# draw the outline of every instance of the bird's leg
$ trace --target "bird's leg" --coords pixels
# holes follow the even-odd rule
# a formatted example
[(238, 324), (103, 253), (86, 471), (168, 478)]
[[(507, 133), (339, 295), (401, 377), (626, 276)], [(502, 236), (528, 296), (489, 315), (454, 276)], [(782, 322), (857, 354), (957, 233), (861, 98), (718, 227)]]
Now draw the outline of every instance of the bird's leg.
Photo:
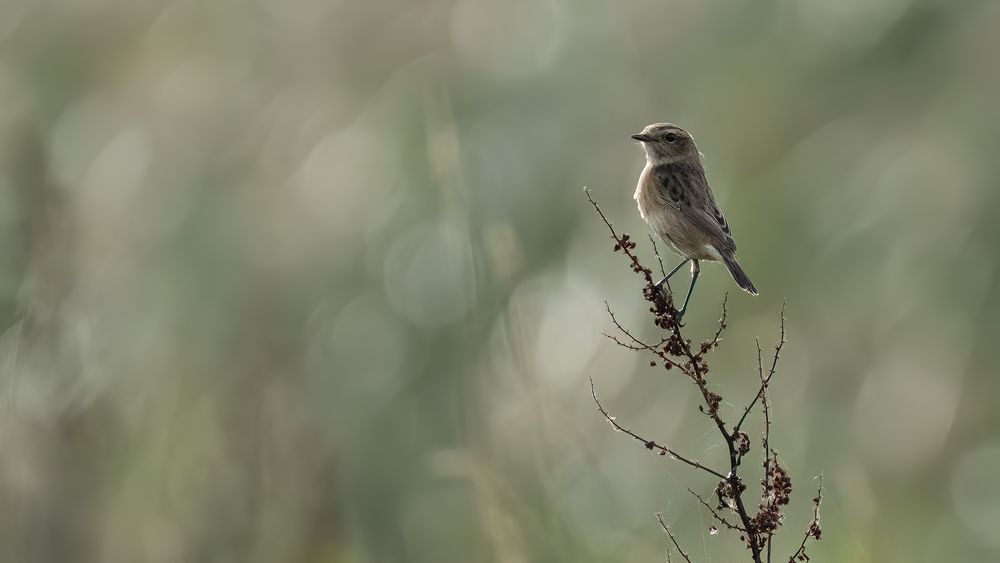
[(660, 289), (664, 283), (689, 261), (688, 257), (684, 259), (660, 280), (653, 286), (657, 289)]
[(679, 320), (681, 319), (686, 311), (688, 304), (694, 289), (695, 285), (700, 273), (700, 266), (698, 260), (693, 260), (691, 270), (692, 274), (690, 286), (684, 301), (682, 308), (678, 311), (677, 318)]

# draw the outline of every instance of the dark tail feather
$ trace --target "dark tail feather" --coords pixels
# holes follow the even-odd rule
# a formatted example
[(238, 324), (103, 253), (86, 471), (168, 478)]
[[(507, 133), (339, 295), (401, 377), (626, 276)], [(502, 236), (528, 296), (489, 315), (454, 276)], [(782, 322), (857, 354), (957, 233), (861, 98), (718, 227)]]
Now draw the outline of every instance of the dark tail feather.
[(759, 294), (750, 279), (740, 266), (734, 257), (727, 255), (722, 257), (725, 265), (731, 274), (734, 280), (740, 287), (751, 295), (755, 296)]

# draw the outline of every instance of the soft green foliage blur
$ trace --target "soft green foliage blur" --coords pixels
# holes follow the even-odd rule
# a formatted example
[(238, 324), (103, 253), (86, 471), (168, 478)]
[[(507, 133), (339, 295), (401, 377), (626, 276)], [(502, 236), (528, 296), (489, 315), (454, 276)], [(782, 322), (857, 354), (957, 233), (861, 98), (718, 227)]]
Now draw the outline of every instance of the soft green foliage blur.
[[(587, 376), (618, 421), (706, 463), (723, 466), (724, 452), (689, 383), (608, 342), (604, 299), (637, 334), (653, 334), (638, 283), (581, 193), (586, 184), (617, 226), (634, 235), (649, 266), (655, 264), (631, 196), (644, 158), (628, 135), (655, 121), (674, 121), (693, 132), (759, 298), (740, 293), (719, 265), (706, 265), (686, 321), (696, 341), (711, 334), (728, 290), (731, 322), (709, 376), (731, 420), (755, 389), (755, 336), (767, 350), (775, 344), (781, 300), (788, 299), (788, 345), (775, 382), (773, 441), (796, 487), (774, 557), (784, 562), (805, 531), (816, 474), (825, 474), (824, 539), (810, 548), (815, 562), (1000, 561), (1000, 346), (1000, 2), (985, 0), (636, 0), (0, 0), (0, 325), (0, 439), (0, 562), (662, 562), (667, 541), (653, 515), (660, 510), (696, 562), (746, 560), (732, 533), (709, 534), (710, 517), (684, 489), (710, 494), (715, 482), (614, 432), (593, 408)], [(760, 470), (755, 457), (746, 467), (751, 499)]]

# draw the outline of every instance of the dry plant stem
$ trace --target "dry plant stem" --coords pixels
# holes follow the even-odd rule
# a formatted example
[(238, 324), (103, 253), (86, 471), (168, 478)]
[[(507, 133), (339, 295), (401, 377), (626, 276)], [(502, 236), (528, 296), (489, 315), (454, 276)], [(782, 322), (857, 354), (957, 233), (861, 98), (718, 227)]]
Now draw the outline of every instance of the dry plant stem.
[[(661, 276), (666, 277), (666, 272), (660, 253), (659, 253), (657, 244), (653, 236), (650, 234), (648, 236), (654, 252), (654, 254), (657, 260)], [(669, 279), (664, 282), (669, 286)]]
[[(763, 464), (764, 470), (764, 476), (762, 480), (762, 498), (766, 498), (769, 489), (770, 479), (770, 472), (768, 471), (771, 461), (771, 452), (769, 444), (770, 424), (770, 410), (765, 387), (762, 393), (761, 401), (764, 420), (764, 428), (762, 432), (762, 445), (765, 457)], [(761, 383), (765, 384), (765, 376), (763, 371), (762, 354), (759, 339), (755, 339), (757, 351), (757, 360), (758, 372)], [(773, 532), (768, 533), (766, 548), (766, 559), (767, 563), (771, 563), (773, 538)]]
[(796, 560), (801, 561), (809, 561), (810, 559), (806, 552), (806, 545), (809, 539), (819, 540), (821, 538), (820, 515), (820, 506), (822, 502), (823, 480), (823, 475), (818, 475), (818, 484), (816, 497), (812, 498), (813, 506), (813, 517), (797, 550), (789, 559), (789, 563), (795, 563)]
[[(650, 440), (645, 439), (618, 424), (600, 404), (592, 385), (592, 395), (603, 415), (619, 430), (644, 443), (647, 449), (655, 449), (672, 455), (691, 466), (700, 468), (721, 479), (728, 486), (733, 504), (745, 533), (744, 538), (755, 563), (761, 563), (761, 546), (743, 499), (743, 493), (746, 489), (737, 473), (741, 455), (737, 442), (742, 440), (739, 432), (728, 433), (725, 423), (718, 412), (722, 397), (710, 390), (706, 378), (709, 369), (704, 356), (716, 346), (726, 325), (726, 312), (725, 301), (719, 327), (712, 341), (703, 343), (697, 353), (692, 347), (691, 342), (683, 337), (675, 308), (670, 297), (655, 286), (651, 270), (643, 266), (634, 252), (636, 245), (627, 234), (619, 234), (591, 196), (589, 190), (585, 190), (587, 198), (609, 230), (615, 243), (614, 250), (623, 252), (629, 258), (631, 269), (645, 280), (644, 295), (651, 305), (650, 311), (654, 314), (657, 326), (666, 330), (671, 336), (663, 340), (663, 348), (655, 348), (633, 336), (612, 317), (616, 326), (637, 345), (653, 352), (659, 358), (672, 360), (666, 363), (668, 367), (679, 367), (696, 385), (701, 393), (704, 404), (698, 409), (713, 420), (728, 448), (730, 469), (727, 475), (688, 459), (679, 457), (676, 453)], [(670, 356), (681, 359), (676, 362)]]
[(778, 344), (776, 344), (771, 366), (767, 376), (761, 378), (761, 384), (758, 392), (747, 406), (739, 421), (734, 428), (734, 432), (738, 432), (750, 412), (758, 399), (766, 392), (767, 387), (776, 371), (777, 365), (783, 345), (787, 342), (785, 336), (785, 312), (787, 303), (783, 301), (780, 318), (780, 332)]
[(628, 435), (640, 442), (648, 449), (657, 451), (662, 455), (668, 455), (677, 460), (688, 465), (705, 471), (721, 479), (726, 479), (726, 476), (719, 472), (704, 465), (697, 461), (684, 457), (668, 447), (659, 444), (652, 440), (649, 440), (635, 433), (617, 422), (614, 416), (604, 409), (597, 396), (592, 377), (590, 381), (593, 398), (599, 410), (605, 418), (615, 429)]
[[(614, 242), (614, 252), (623, 252), (630, 262), (630, 269), (644, 279), (643, 296), (649, 302), (654, 324), (666, 334), (655, 344), (644, 341), (622, 325), (606, 301), (607, 311), (614, 325), (624, 338), (604, 334), (611, 340), (625, 349), (653, 354), (650, 366), (662, 365), (666, 370), (676, 369), (693, 382), (701, 393), (702, 403), (698, 410), (712, 420), (726, 444), (729, 455), (729, 468), (726, 474), (680, 454), (672, 449), (645, 438), (618, 423), (599, 401), (591, 378), (592, 395), (599, 411), (615, 429), (628, 435), (661, 455), (669, 455), (681, 462), (710, 474), (720, 481), (716, 489), (720, 504), (717, 510), (692, 490), (688, 489), (723, 527), (740, 534), (755, 563), (770, 563), (774, 533), (782, 524), (782, 508), (788, 504), (792, 490), (791, 479), (770, 445), (771, 406), (767, 396), (769, 384), (775, 373), (782, 348), (785, 343), (785, 304), (781, 311), (780, 335), (769, 370), (765, 373), (760, 345), (757, 341), (760, 388), (743, 410), (738, 422), (730, 430), (719, 411), (723, 397), (710, 389), (707, 379), (709, 368), (707, 357), (711, 351), (719, 346), (727, 320), (727, 298), (723, 300), (721, 318), (712, 338), (695, 347), (683, 336), (668, 284), (665, 291), (655, 285), (652, 270), (642, 265), (635, 252), (636, 244), (626, 232), (619, 234), (585, 187), (586, 197), (607, 227)], [(764, 476), (761, 481), (762, 491), (759, 511), (753, 515), (747, 510), (743, 494), (747, 490), (738, 473), (742, 459), (751, 449), (750, 438), (740, 429), (759, 400), (764, 420), (762, 436)], [(820, 538), (819, 517), (820, 491), (814, 501), (814, 517), (798, 550), (791, 559), (808, 560), (805, 550), (807, 540)], [(661, 516), (657, 514), (660, 523), (683, 558), (690, 562)], [(718, 511), (727, 506), (739, 518), (738, 522), (729, 521)], [(656, 256), (662, 274), (664, 266), (657, 250)], [(655, 252), (657, 243), (650, 237)]]
[[(667, 353), (662, 351), (660, 347), (665, 343), (665, 339), (656, 345), (650, 344), (636, 337), (629, 331), (620, 324), (607, 301), (605, 301), (606, 309), (613, 323), (620, 332), (631, 340), (635, 344), (629, 344), (622, 341), (612, 335), (603, 334), (620, 346), (635, 351), (648, 351), (656, 355), (659, 359), (668, 364), (687, 373), (687, 368), (673, 360)], [(719, 339), (717, 335), (716, 341)]]
[(731, 523), (723, 517), (706, 501), (692, 489), (688, 488), (687, 490), (709, 511), (713, 518), (727, 528), (736, 531), (743, 533), (747, 533), (745, 529), (737, 525)]
[(737, 446), (740, 437), (738, 425), (731, 434), (726, 429), (726, 425), (718, 412), (720, 397), (709, 390), (705, 376), (709, 370), (703, 359), (704, 354), (718, 343), (722, 331), (726, 325), (727, 299), (723, 301), (723, 310), (718, 329), (711, 345), (704, 345), (700, 353), (694, 353), (688, 340), (683, 339), (680, 332), (680, 326), (674, 322), (671, 327), (681, 344), (681, 354), (687, 364), (691, 366), (691, 377), (701, 392), (705, 404), (700, 410), (712, 418), (725, 442), (729, 453), (730, 463), (730, 471), (725, 480), (729, 485), (736, 512), (746, 533), (745, 538), (755, 563), (762, 563), (760, 544), (751, 522), (751, 517), (746, 508), (743, 499), (744, 486), (737, 473), (742, 456)]
[(671, 531), (668, 525), (663, 521), (661, 513), (657, 513), (656, 516), (661, 526), (664, 530), (668, 536), (683, 559), (689, 563), (691, 563), (691, 559), (681, 548), (675, 537)]

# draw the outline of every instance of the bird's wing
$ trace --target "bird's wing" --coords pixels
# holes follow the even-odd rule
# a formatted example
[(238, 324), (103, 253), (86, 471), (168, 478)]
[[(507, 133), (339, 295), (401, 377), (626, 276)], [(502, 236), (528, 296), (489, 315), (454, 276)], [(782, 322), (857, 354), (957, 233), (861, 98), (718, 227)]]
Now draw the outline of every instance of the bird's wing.
[(701, 166), (682, 162), (676, 162), (657, 166), (653, 170), (653, 178), (658, 192), (664, 201), (678, 211), (709, 238), (717, 250), (735, 252), (736, 246), (729, 226), (723, 214), (715, 202)]

